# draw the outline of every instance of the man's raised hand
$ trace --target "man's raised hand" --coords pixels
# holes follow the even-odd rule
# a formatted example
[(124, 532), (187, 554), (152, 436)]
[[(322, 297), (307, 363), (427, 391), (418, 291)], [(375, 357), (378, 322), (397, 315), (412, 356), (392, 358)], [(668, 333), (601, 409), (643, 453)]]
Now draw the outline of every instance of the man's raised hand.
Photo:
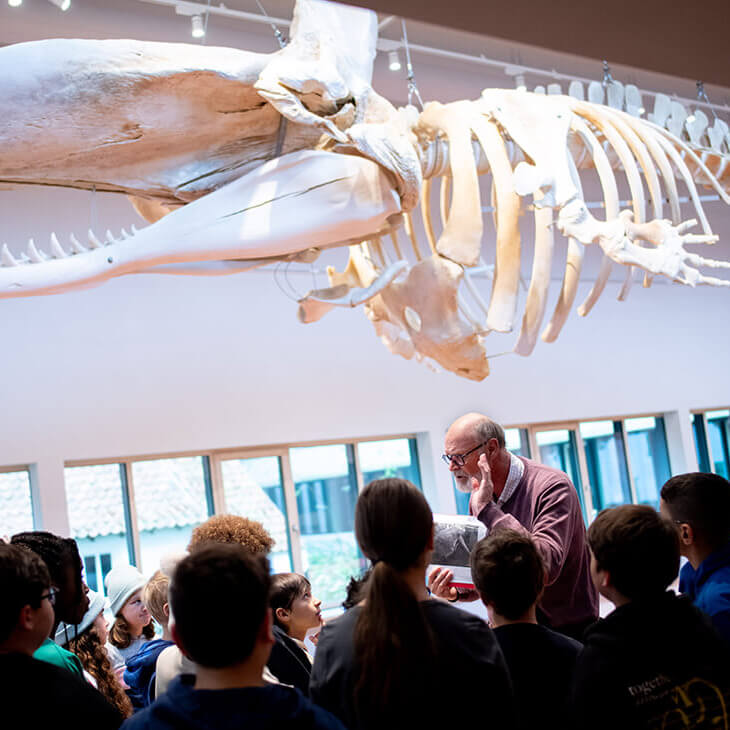
[(479, 458), (477, 464), (481, 474), (481, 480), (472, 479), (472, 490), (470, 500), (470, 513), (477, 517), (483, 509), (493, 500), (494, 490), (494, 485), (492, 480), (491, 471), (486, 455), (482, 454)]

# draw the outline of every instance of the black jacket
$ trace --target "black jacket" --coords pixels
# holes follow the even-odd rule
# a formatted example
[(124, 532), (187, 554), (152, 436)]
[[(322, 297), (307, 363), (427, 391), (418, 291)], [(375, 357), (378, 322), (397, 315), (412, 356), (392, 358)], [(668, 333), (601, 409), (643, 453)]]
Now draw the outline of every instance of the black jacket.
[(723, 643), (706, 618), (684, 597), (668, 592), (649, 600), (635, 601), (618, 608), (587, 630), (584, 639), (585, 645), (576, 665), (572, 698), (575, 715), (575, 727), (579, 730), (666, 728), (691, 728), (701, 730), (728, 726), (714, 721), (722, 716), (722, 708), (730, 699), (730, 658)]
[[(296, 689), (279, 685), (212, 690), (198, 690), (194, 689), (195, 675), (182, 675), (171, 682), (168, 690), (149, 706), (128, 719), (123, 726), (124, 730), (345, 730), (339, 721), (332, 715), (313, 704)], [(90, 725), (90, 730), (97, 730)]]
[(20, 728), (43, 728), (47, 729), (61, 727), (92, 728), (96, 730), (113, 730), (120, 727), (123, 719), (116, 708), (112, 707), (99, 692), (83, 679), (62, 668), (26, 655), (14, 654), (0, 654), (0, 725), (3, 729)]
[(516, 698), (519, 717), (519, 727), (523, 730), (564, 730), (568, 721), (568, 703), (576, 660), (583, 646), (580, 642), (540, 625), (525, 623), (516, 623), (497, 627), (494, 631), (508, 666)]
[(267, 666), (273, 675), (282, 683), (297, 687), (304, 695), (308, 694), (312, 663), (303, 649), (278, 626), (273, 626), (275, 640)]
[(504, 658), (493, 633), (482, 619), (441, 601), (431, 599), (421, 603), (426, 619), (430, 625), (436, 645), (436, 657), (419, 672), (404, 679), (397, 703), (382, 713), (366, 707), (367, 718), (355, 708), (353, 691), (359, 675), (353, 642), (354, 630), (361, 607), (357, 605), (323, 628), (318, 643), (310, 683), (310, 695), (315, 702), (339, 717), (350, 730), (397, 728), (401, 730), (426, 728), (487, 727), (502, 730), (513, 730), (516, 726), (516, 713), (511, 685)]

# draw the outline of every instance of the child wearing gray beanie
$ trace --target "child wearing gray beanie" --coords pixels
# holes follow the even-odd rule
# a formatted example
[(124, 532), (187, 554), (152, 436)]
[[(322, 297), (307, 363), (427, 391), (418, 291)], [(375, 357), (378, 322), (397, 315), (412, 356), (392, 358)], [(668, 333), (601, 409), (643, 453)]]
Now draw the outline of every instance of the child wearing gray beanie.
[(142, 600), (142, 590), (146, 582), (145, 578), (134, 566), (124, 565), (113, 568), (107, 575), (104, 581), (111, 611), (114, 616), (114, 622), (110, 630), (107, 648), (114, 672), (121, 678), (128, 659), (136, 654), (145, 643), (154, 637), (154, 630), (151, 617)]

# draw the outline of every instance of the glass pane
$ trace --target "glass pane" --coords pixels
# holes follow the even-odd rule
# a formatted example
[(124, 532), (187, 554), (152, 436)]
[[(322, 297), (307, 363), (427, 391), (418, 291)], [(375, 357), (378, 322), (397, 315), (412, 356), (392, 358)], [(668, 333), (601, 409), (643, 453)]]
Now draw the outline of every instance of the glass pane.
[(161, 557), (170, 552), (186, 550), (193, 527), (208, 518), (208, 503), (206, 495), (206, 478), (202, 456), (177, 458), (135, 462), (131, 464), (138, 526), (140, 534), (141, 563), (140, 570), (146, 574), (150, 574), (159, 568)]
[(625, 419), (625, 426), (633, 478), (639, 503), (658, 507), (659, 497), (659, 491), (664, 483), (671, 475), (663, 418), (659, 417), (646, 417), (648, 418)]
[(287, 513), (279, 459), (275, 456), (227, 460), (221, 463), (226, 512), (261, 522), (275, 542), (270, 557), (272, 573), (292, 572), (291, 550), (288, 533)]
[(530, 458), (530, 451), (527, 429), (509, 428), (505, 430), (505, 444), (507, 449), (514, 454), (522, 457)]
[(406, 479), (421, 489), (420, 475), (417, 455), (416, 440), (403, 438), (378, 441), (363, 442), (357, 445), (361, 471), (364, 485), (376, 479), (395, 477)]
[(712, 472), (707, 445), (707, 435), (702, 414), (694, 414), (692, 418), (693, 434), (699, 470), (703, 472)]
[(9, 537), (19, 532), (30, 531), (34, 530), (31, 497), (29, 472), (25, 470), (12, 472), (0, 473), (0, 538)]
[(536, 433), (536, 439), (539, 450), (539, 458), (542, 463), (565, 472), (569, 477), (576, 488), (585, 520), (587, 516), (582, 491), (582, 483), (578, 464), (575, 434), (573, 430), (565, 429), (541, 431)]
[(712, 456), (712, 471), (726, 478), (730, 477), (730, 455), (729, 451), (730, 431), (730, 418), (727, 411), (716, 411), (706, 413), (707, 425), (707, 432), (710, 444), (710, 448)]
[(604, 421), (581, 423), (579, 427), (584, 446), (594, 508), (597, 512), (603, 509), (621, 504), (631, 503), (631, 493), (620, 422)]
[[(64, 473), (65, 487), (71, 535), (77, 542), (85, 567), (86, 579), (90, 585), (95, 582), (99, 591), (104, 592), (103, 578), (112, 566), (129, 564), (130, 560), (124, 512), (123, 487), (121, 472), (122, 466), (118, 464), (66, 467)], [(103, 571), (103, 565), (96, 561), (107, 555), (108, 569)], [(103, 572), (98, 574), (99, 566)]]
[(290, 448), (292, 474), (294, 482), (301, 533), (303, 571), (312, 583), (314, 595), (323, 601), (323, 607), (337, 605), (344, 599), (346, 586), (350, 576), (359, 575), (367, 564), (359, 552), (353, 533), (354, 509), (357, 498), (357, 490), (352, 448), (344, 445)]

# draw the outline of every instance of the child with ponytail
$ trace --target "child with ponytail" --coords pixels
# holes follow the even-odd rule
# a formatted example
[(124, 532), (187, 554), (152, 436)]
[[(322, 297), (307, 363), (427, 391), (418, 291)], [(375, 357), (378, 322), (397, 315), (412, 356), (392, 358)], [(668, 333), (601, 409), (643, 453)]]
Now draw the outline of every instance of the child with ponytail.
[(310, 695), (313, 701), (337, 715), (350, 730), (378, 727), (428, 727), (485, 724), (505, 730), (516, 727), (514, 702), (506, 665), (493, 633), (482, 620), (429, 595), (426, 585), (426, 571), (433, 549), (433, 516), (424, 495), (407, 480), (394, 478), (372, 481), (359, 496), (355, 512), (355, 534), (363, 554), (370, 559), (374, 567), (365, 588), (364, 601), (322, 629), (310, 681)]

